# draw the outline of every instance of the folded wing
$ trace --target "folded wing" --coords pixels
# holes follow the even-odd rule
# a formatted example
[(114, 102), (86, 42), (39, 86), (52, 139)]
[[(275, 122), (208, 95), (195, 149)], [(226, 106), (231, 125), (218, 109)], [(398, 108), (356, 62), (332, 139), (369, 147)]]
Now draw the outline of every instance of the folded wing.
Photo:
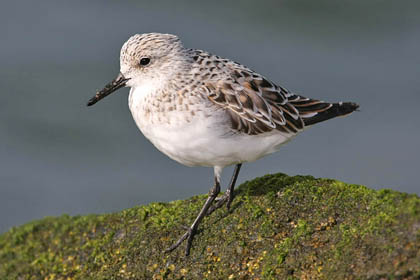
[(233, 69), (229, 81), (209, 81), (205, 83), (205, 88), (209, 99), (214, 103), (226, 109), (230, 117), (233, 130), (245, 133), (251, 135), (255, 135), (268, 132), (275, 129), (285, 133), (295, 134), (300, 131), (306, 126), (338, 116), (348, 114), (358, 108), (358, 105), (353, 103), (330, 103), (308, 98), (294, 94), (282, 87), (278, 86), (252, 71), (246, 68), (242, 69)]

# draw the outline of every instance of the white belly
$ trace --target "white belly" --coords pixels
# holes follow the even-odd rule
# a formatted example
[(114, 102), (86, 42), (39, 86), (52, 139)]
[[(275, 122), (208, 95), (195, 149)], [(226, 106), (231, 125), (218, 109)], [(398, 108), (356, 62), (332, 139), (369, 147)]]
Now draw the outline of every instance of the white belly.
[[(131, 89), (129, 99), (129, 106), (133, 117), (137, 125), (145, 136), (149, 140), (162, 152), (174, 160), (188, 166), (218, 166), (222, 167), (238, 163), (253, 161), (278, 150), (279, 146), (290, 139), (290, 135), (285, 135), (277, 131), (270, 132), (263, 135), (252, 136), (241, 133), (235, 133), (230, 130), (229, 120), (223, 110), (214, 106), (209, 107), (199, 103), (195, 105), (189, 104), (188, 110), (182, 107), (177, 107), (177, 110), (158, 112), (163, 109), (150, 106), (152, 97), (143, 90)], [(195, 112), (193, 116), (191, 111)]]

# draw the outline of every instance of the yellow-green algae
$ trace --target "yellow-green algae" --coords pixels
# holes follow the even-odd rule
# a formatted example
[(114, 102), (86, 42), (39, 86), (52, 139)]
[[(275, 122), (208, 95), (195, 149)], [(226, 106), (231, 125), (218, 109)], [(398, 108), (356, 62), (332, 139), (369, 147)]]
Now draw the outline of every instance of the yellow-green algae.
[(176, 240), (185, 231), (181, 226), (190, 224), (203, 204), (205, 195), (196, 196), (186, 200), (167, 203), (155, 203), (125, 210), (118, 213), (99, 215), (50, 217), (11, 229), (0, 237), (0, 279), (225, 279), (420, 279), (420, 197), (390, 190), (374, 191), (363, 186), (347, 184), (334, 180), (300, 176), (290, 177), (283, 174), (273, 174), (246, 182), (239, 187), (231, 211), (224, 208), (218, 210), (209, 217), (205, 218), (194, 241), (191, 255), (186, 258), (182, 247), (170, 254), (164, 254), (163, 250)]

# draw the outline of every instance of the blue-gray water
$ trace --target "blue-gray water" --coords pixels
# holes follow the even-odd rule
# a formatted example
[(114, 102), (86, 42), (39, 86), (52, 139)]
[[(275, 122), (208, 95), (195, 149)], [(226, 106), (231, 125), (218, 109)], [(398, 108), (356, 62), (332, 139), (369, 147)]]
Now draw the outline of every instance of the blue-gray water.
[[(98, 213), (110, 212), (154, 201), (169, 201), (207, 192), (212, 182), (212, 170), (208, 168), (190, 168), (179, 165), (160, 153), (143, 137), (134, 124), (127, 106), (127, 88), (88, 108), (84, 104), (94, 93), (117, 74), (119, 67), (119, 50), (124, 41), (133, 33), (154, 32), (179, 34), (187, 47), (206, 49), (213, 53), (239, 61), (284, 86), (303, 95), (330, 101), (356, 101), (362, 109), (348, 117), (332, 120), (305, 131), (275, 154), (243, 167), (239, 182), (268, 173), (309, 174), (319, 177), (330, 177), (375, 188), (387, 188), (419, 194), (420, 122), (420, 1), (337, 0), (237, 1), (135, 1), (7, 1), (1, 2), (0, 18), (0, 232), (19, 224), (48, 215)], [(224, 172), (224, 183), (230, 175), (230, 169)]]

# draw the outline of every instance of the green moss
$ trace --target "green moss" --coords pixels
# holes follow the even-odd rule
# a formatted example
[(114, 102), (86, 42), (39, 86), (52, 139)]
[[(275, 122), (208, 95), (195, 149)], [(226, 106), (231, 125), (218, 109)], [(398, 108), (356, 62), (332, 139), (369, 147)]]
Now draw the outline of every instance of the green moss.
[(238, 189), (231, 211), (223, 207), (204, 220), (194, 242), (190, 258), (184, 258), (182, 247), (170, 254), (164, 254), (163, 250), (174, 242), (184, 231), (183, 226), (191, 223), (202, 206), (206, 195), (195, 196), (186, 200), (167, 203), (156, 203), (124, 210), (118, 213), (100, 215), (48, 217), (10, 230), (0, 236), (0, 279), (247, 279), (420, 279), (420, 198), (415, 195), (410, 195), (389, 190), (374, 191), (363, 186), (347, 184), (329, 179), (317, 179), (310, 176), (298, 176), (292, 177), (282, 174), (264, 176), (242, 184)]

